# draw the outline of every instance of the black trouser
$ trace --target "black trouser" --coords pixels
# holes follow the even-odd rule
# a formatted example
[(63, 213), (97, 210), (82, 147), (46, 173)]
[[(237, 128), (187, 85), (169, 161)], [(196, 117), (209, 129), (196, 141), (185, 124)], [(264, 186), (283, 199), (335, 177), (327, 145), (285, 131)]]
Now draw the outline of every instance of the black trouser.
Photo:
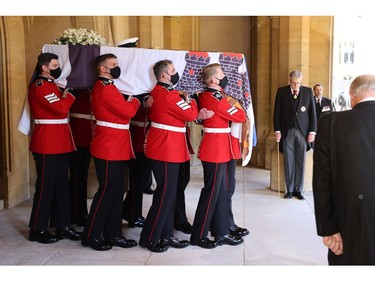
[(69, 153), (61, 154), (45, 154), (33, 153), (34, 158), (36, 165), (37, 177), (30, 221), (29, 226), (32, 231), (43, 231), (48, 230), (49, 221), (53, 215), (55, 228), (62, 228), (70, 225), (69, 187)]
[(143, 199), (143, 193), (146, 187), (149, 183), (148, 182), (151, 175), (151, 170), (149, 160), (145, 156), (143, 152), (135, 152), (136, 159), (131, 159), (129, 165), (129, 189), (126, 195), (125, 199), (123, 203), (123, 218), (128, 220), (133, 221), (138, 218), (142, 217)]
[(304, 182), (305, 163), (306, 153), (306, 140), (298, 128), (292, 128), (288, 130), (287, 135), (283, 143), (284, 167), (286, 190), (288, 192), (303, 192)]
[(192, 231), (192, 235), (198, 239), (207, 237), (209, 229), (211, 230), (211, 236), (218, 237), (223, 236), (229, 233), (228, 216), (228, 191), (226, 188), (227, 181), (226, 176), (226, 171), (227, 163), (211, 163), (202, 161), (204, 176), (204, 187), (202, 188), (195, 215)]
[(141, 237), (146, 240), (156, 242), (163, 238), (169, 238), (173, 236), (173, 221), (176, 199), (178, 174), (180, 163), (173, 163), (154, 160), (150, 159), (151, 166), (157, 185), (153, 195), (152, 204), (147, 215), (141, 234)]
[(112, 161), (99, 159), (94, 157), (96, 172), (98, 178), (99, 186), (98, 190), (94, 196), (93, 200), (83, 234), (85, 238), (99, 239), (103, 237), (107, 239), (111, 239), (118, 236), (122, 236), (122, 207), (125, 188), (125, 172), (129, 162), (125, 160), (119, 161)]
[(87, 200), (87, 190), (89, 169), (91, 158), (90, 150), (86, 147), (77, 147), (77, 151), (72, 152), (70, 156), (70, 195), (71, 217), (71, 223), (81, 223), (85, 221), (88, 215)]
[(227, 163), (227, 172), (228, 178), (227, 176), (228, 184), (228, 218), (229, 226), (234, 226), (235, 224), (234, 217), (232, 209), (232, 198), (235, 190), (236, 182), (235, 178), (236, 170), (236, 161), (237, 160), (233, 159)]
[(188, 221), (186, 214), (185, 194), (185, 190), (190, 180), (190, 160), (180, 164), (178, 176), (177, 190), (176, 203), (174, 215), (174, 226), (178, 226)]

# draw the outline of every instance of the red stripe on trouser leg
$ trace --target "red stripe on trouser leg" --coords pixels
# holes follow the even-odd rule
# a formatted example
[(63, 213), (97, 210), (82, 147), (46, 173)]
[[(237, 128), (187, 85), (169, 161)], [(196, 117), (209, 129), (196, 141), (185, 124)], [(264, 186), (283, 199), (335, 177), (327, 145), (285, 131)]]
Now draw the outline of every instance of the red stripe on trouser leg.
[(208, 203), (208, 205), (206, 211), (205, 217), (202, 229), (201, 228), (201, 232), (199, 236), (201, 239), (202, 237), (203, 233), (203, 229), (204, 231), (207, 220), (208, 214), (210, 209), (211, 203), (215, 188), (216, 180), (217, 171), (218, 167), (218, 164), (216, 164), (215, 169), (214, 179), (213, 184), (211, 190), (210, 199)]
[(158, 220), (164, 201), (164, 198), (166, 190), (167, 180), (168, 173), (167, 168), (167, 163), (164, 163), (164, 168), (165, 172), (164, 179), (164, 183), (162, 197), (160, 205), (158, 210), (157, 215), (151, 230), (150, 233), (148, 240), (151, 241), (152, 236)]

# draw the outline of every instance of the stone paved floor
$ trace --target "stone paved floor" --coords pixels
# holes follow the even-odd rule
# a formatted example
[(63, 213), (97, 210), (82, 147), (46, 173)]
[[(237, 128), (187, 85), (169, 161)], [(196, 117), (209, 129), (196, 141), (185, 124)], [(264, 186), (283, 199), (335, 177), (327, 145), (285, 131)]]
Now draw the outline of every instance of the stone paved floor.
[[(222, 278), (236, 274), (253, 274), (248, 272), (257, 272), (263, 276), (270, 274), (276, 270), (292, 270), (292, 267), (280, 267), (284, 266), (297, 266), (296, 269), (306, 266), (317, 266), (327, 268), (326, 255), (327, 251), (316, 233), (313, 208), (313, 200), (311, 191), (305, 194), (306, 200), (300, 201), (296, 199), (286, 200), (270, 189), (270, 172), (266, 170), (238, 166), (236, 174), (237, 185), (233, 200), (233, 210), (235, 215), (236, 223), (249, 229), (251, 234), (245, 237), (245, 242), (238, 246), (223, 246), (209, 250), (194, 246), (183, 249), (170, 249), (164, 253), (152, 253), (140, 247), (128, 249), (117, 248), (104, 252), (99, 252), (81, 246), (79, 242), (67, 240), (63, 240), (51, 245), (45, 245), (28, 241), (28, 224), (31, 207), (31, 199), (13, 208), (0, 211), (0, 265), (8, 265), (12, 267), (4, 267), (12, 272), (21, 273), (23, 268), (30, 269), (29, 265), (42, 265), (55, 266), (59, 269), (84, 270), (88, 267), (90, 272), (97, 270), (97, 277), (103, 271), (103, 267), (90, 267), (94, 265), (99, 266), (110, 265), (115, 266), (113, 272), (119, 272), (125, 279), (127, 270), (136, 271), (142, 269), (142, 274), (146, 274), (150, 268), (154, 270), (163, 269), (167, 266), (172, 266), (172, 271), (185, 272), (184, 277), (200, 273), (201, 269), (212, 270)], [(186, 201), (188, 218), (192, 223), (203, 180), (203, 174), (201, 165), (191, 166), (191, 180), (186, 192)], [(128, 228), (124, 220), (123, 229), (124, 235), (128, 238), (139, 240), (140, 228)], [(146, 215), (153, 196), (144, 194), (144, 215)], [(181, 239), (189, 239), (188, 235), (176, 231), (175, 236)], [(152, 267), (138, 267), (142, 265), (152, 265)], [(10, 265), (17, 265), (23, 267), (15, 267)], [(41, 267), (30, 267), (36, 269)]]

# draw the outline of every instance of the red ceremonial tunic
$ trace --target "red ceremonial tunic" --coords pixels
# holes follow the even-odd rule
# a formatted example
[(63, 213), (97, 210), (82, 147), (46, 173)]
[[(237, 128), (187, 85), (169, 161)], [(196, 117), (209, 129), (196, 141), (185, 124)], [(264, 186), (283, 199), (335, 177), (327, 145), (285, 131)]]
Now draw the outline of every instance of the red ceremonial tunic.
[(76, 146), (89, 148), (93, 137), (93, 132), (95, 124), (95, 120), (93, 118), (91, 107), (91, 93), (90, 89), (75, 89), (76, 96), (76, 100), (72, 106), (69, 113), (70, 119), (70, 125), (73, 135), (74, 141)]
[[(240, 123), (246, 121), (246, 114), (243, 110), (231, 105), (221, 94), (220, 92), (213, 89), (208, 89), (207, 91), (199, 95), (199, 107), (214, 111), (214, 116), (203, 121), (203, 127), (209, 129), (221, 128), (219, 129), (229, 128), (229, 121), (237, 122)], [(237, 158), (233, 151), (230, 132), (224, 133), (217, 133), (205, 132), (202, 138), (198, 153), (198, 157), (201, 161), (217, 163), (224, 163)]]
[(130, 120), (136, 113), (140, 104), (138, 100), (134, 98), (130, 101), (126, 101), (124, 97), (119, 91), (113, 83), (113, 80), (107, 79), (100, 77), (98, 81), (95, 83), (92, 94), (92, 110), (97, 123), (95, 127), (93, 140), (91, 146), (91, 155), (94, 157), (105, 160), (128, 160), (135, 157), (132, 147), (129, 129), (123, 129), (106, 126), (102, 126), (98, 125), (99, 121), (121, 126), (128, 125)]
[[(166, 84), (158, 82), (151, 93), (154, 99), (153, 105), (149, 108), (149, 117), (150, 121), (155, 122), (159, 124), (171, 126), (178, 128), (186, 128), (186, 122), (195, 120), (198, 114), (197, 104), (195, 100), (193, 100), (188, 104), (184, 99), (180, 97), (179, 92), (174, 90)], [(186, 133), (153, 127), (152, 123), (151, 125), (145, 141), (145, 155), (149, 158), (156, 160), (167, 162), (181, 163), (190, 160), (190, 154), (187, 146)]]
[[(28, 96), (28, 100), (30, 107), (31, 115), (33, 118), (35, 123), (32, 134), (29, 149), (33, 152), (43, 154), (59, 154), (68, 153), (76, 149), (70, 128), (68, 122), (57, 124), (56, 123), (61, 122), (68, 117), (69, 110), (75, 100), (74, 96), (69, 93), (63, 98), (63, 94), (55, 83), (53, 82), (54, 80), (43, 77), (38, 77), (36, 81), (29, 87)], [(47, 122), (51, 124), (44, 124)], [(40, 122), (42, 124), (36, 124)]]

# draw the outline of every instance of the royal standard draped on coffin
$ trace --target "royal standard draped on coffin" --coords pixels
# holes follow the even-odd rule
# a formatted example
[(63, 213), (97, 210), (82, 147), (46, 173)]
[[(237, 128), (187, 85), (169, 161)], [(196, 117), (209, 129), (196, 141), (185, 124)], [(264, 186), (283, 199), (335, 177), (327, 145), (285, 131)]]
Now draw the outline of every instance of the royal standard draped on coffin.
[[(42, 52), (50, 52), (58, 55), (62, 74), (56, 82), (60, 87), (81, 88), (91, 88), (96, 80), (97, 76), (94, 64), (95, 59), (99, 54), (112, 53), (118, 57), (118, 62), (121, 69), (121, 76), (115, 80), (115, 84), (122, 93), (129, 95), (137, 95), (150, 92), (156, 83), (152, 68), (157, 61), (165, 59), (171, 60), (179, 73), (181, 78), (174, 89), (192, 94), (205, 90), (202, 81), (202, 69), (207, 65), (213, 63), (220, 63), (222, 68), (228, 79), (228, 84), (225, 89), (226, 94), (238, 100), (247, 113), (248, 120), (247, 124), (232, 123), (231, 134), (239, 139), (243, 148), (242, 166), (247, 165), (251, 157), (252, 149), (256, 144), (256, 134), (254, 120), (254, 115), (251, 97), (250, 87), (246, 63), (244, 55), (239, 53), (190, 51), (164, 50), (99, 46), (62, 45), (47, 44), (43, 46)], [(25, 134), (28, 134), (25, 122), (25, 116), (21, 116), (18, 129)], [(27, 104), (23, 114), (27, 114)]]

